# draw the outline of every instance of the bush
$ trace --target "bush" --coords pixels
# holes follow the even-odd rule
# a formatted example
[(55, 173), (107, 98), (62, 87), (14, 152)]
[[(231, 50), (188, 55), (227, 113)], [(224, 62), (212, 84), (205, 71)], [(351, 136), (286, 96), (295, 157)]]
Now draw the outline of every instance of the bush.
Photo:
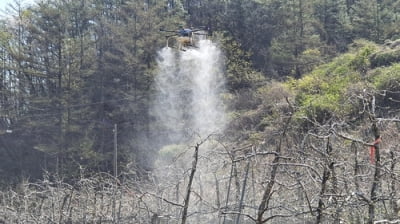
[(394, 65), (390, 67), (377, 69), (374, 74), (373, 81), (374, 84), (377, 89), (381, 90), (398, 91), (400, 87), (400, 64), (394, 64)]
[(388, 66), (394, 63), (396, 63), (400, 62), (400, 49), (393, 49), (395, 50), (391, 50), (379, 52), (376, 53), (371, 55), (370, 60), (371, 64), (371, 68), (381, 67), (384, 66)]
[(350, 65), (353, 69), (362, 73), (365, 74), (368, 69), (370, 66), (370, 61), (369, 59), (371, 54), (376, 50), (375, 46), (371, 45), (366, 45), (366, 46), (360, 49), (356, 54), (356, 55), (352, 61), (351, 59)]
[[(391, 113), (391, 111), (395, 112), (400, 106), (398, 102), (400, 99), (400, 64), (395, 64), (391, 66), (383, 68), (379, 68), (374, 71), (372, 79), (373, 84), (378, 91), (381, 93), (377, 95), (377, 105), (379, 105), (379, 108), (383, 108), (381, 112), (383, 114), (381, 115)], [(390, 108), (390, 110), (386, 109), (385, 108)]]

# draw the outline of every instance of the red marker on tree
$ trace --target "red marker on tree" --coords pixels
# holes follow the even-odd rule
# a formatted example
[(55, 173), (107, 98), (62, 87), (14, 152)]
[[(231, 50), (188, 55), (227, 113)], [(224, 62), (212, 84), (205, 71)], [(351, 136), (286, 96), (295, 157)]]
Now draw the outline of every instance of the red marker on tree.
[(380, 135), (372, 144), (370, 147), (370, 161), (373, 165), (375, 162), (375, 155), (376, 145), (380, 143), (382, 139), (381, 139)]

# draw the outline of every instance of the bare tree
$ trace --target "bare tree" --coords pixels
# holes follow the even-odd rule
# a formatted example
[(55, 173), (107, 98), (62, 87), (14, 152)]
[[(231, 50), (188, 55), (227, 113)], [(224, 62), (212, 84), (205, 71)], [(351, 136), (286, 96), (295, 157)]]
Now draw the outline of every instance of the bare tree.
[[(283, 130), (281, 134), (280, 133), (279, 141), (276, 148), (274, 155), (273, 154), (272, 168), (268, 182), (268, 183), (263, 192), (262, 198), (260, 203), (258, 207), (258, 209), (256, 221), (257, 224), (261, 224), (266, 222), (275, 217), (273, 216), (272, 216), (266, 219), (264, 219), (264, 214), (268, 208), (271, 197), (273, 193), (273, 189), (278, 171), (279, 164), (280, 160), (280, 154), (282, 151), (282, 145), (290, 124), (292, 117), (293, 113), (292, 112), (292, 107), (291, 111), (287, 120), (283, 127)], [(287, 102), (289, 105), (291, 107), (289, 100), (286, 98)]]
[(187, 215), (189, 206), (191, 191), (193, 181), (194, 177), (197, 167), (199, 152), (199, 148), (201, 144), (202, 143), (198, 143), (194, 148), (194, 151), (192, 164), (191, 171), (189, 177), (189, 181), (186, 189), (186, 193), (184, 201), (183, 209), (182, 213), (181, 224), (185, 224), (187, 219)]

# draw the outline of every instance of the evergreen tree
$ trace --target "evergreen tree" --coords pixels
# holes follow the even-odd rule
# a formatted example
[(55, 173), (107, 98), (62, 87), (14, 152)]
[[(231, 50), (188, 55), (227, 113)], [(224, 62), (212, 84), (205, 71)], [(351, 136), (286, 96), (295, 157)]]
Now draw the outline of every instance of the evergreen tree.
[(399, 24), (399, 7), (398, 2), (389, 0), (376, 0), (372, 1), (356, 1), (353, 8), (353, 18), (352, 22), (353, 28), (353, 32), (356, 37), (361, 38), (372, 40), (376, 42), (381, 43), (388, 39), (395, 39), (399, 37), (398, 22)]
[(341, 0), (318, 0), (314, 6), (315, 16), (318, 21), (320, 25), (318, 32), (322, 40), (329, 45), (334, 46), (338, 50), (343, 52), (347, 48), (347, 44), (351, 42), (351, 36), (348, 36), (348, 33), (346, 29), (346, 25), (348, 22), (348, 18), (346, 12), (346, 3)]

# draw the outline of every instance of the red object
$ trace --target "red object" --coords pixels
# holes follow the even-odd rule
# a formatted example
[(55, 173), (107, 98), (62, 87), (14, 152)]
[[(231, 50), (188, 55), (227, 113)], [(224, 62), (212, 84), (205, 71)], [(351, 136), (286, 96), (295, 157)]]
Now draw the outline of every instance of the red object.
[(375, 148), (376, 146), (375, 145), (379, 144), (381, 141), (381, 137), (379, 137), (371, 144), (374, 146), (370, 146), (370, 161), (373, 165), (375, 162), (375, 152), (376, 148)]
[(370, 160), (371, 164), (374, 164), (375, 162), (375, 146), (370, 146)]

